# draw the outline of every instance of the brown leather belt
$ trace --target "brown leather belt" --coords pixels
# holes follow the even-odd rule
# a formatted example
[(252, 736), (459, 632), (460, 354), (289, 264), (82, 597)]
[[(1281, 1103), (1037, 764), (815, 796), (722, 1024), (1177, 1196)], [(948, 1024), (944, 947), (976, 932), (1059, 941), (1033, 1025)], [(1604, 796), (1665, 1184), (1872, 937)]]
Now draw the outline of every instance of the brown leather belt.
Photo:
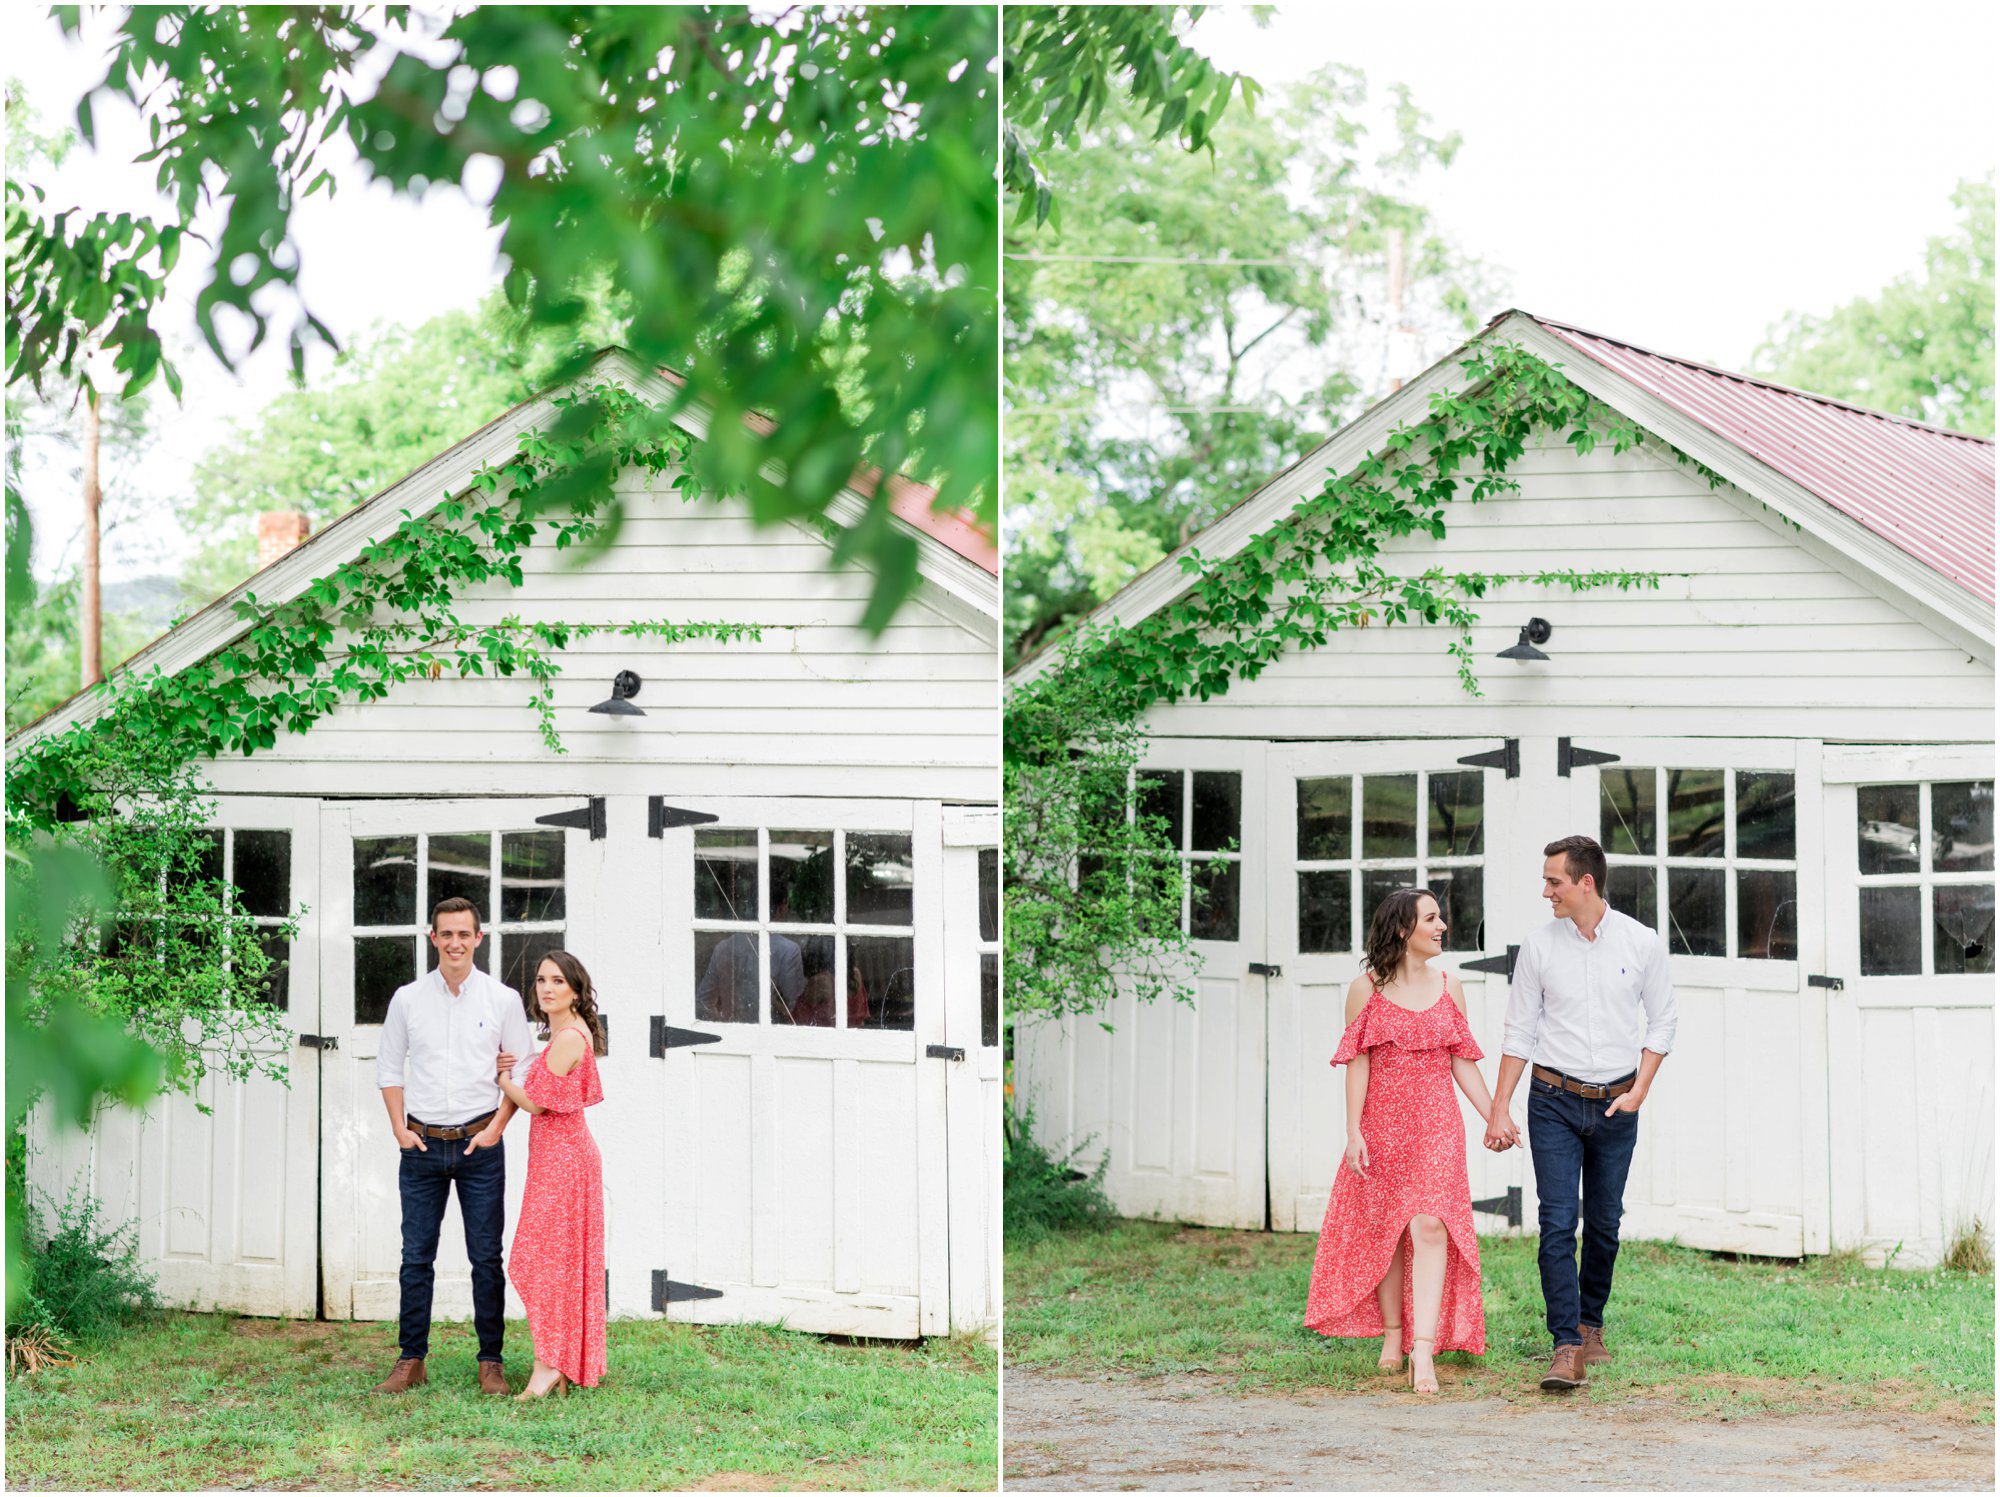
[(1609, 1100), (1629, 1092), (1636, 1083), (1636, 1074), (1621, 1081), (1606, 1083), (1587, 1083), (1535, 1064), (1531, 1072), (1536, 1079), (1587, 1100)]
[(496, 1113), (491, 1112), (462, 1124), (447, 1127), (431, 1125), (419, 1122), (406, 1116), (405, 1126), (423, 1137), (440, 1141), (459, 1141), (473, 1136), (492, 1120)]

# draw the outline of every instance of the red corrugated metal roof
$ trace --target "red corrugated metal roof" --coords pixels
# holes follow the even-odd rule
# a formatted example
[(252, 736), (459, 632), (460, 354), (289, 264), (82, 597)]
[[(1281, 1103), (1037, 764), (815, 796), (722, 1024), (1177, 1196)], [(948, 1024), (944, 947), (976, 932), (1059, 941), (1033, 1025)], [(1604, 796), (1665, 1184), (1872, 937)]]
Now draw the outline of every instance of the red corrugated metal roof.
[(1990, 605), (1995, 601), (1995, 452), (1994, 443), (1646, 349), (1536, 316), (1535, 321), (1581, 353), (1620, 374), (1730, 441)]

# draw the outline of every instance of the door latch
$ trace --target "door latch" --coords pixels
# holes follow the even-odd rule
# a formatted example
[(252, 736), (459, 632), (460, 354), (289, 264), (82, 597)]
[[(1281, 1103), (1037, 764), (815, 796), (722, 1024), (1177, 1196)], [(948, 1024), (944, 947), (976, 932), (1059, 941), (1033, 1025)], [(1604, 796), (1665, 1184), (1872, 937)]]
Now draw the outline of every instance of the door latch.
[(1275, 977), (1281, 975), (1281, 965), (1259, 962), (1250, 962), (1247, 969), (1251, 974), (1266, 977)]
[(300, 1044), (310, 1048), (326, 1051), (338, 1049), (338, 1036), (302, 1033), (297, 1037)]
[(962, 1062), (965, 1058), (965, 1050), (961, 1047), (933, 1044), (926, 1047), (926, 1057), (957, 1062)]

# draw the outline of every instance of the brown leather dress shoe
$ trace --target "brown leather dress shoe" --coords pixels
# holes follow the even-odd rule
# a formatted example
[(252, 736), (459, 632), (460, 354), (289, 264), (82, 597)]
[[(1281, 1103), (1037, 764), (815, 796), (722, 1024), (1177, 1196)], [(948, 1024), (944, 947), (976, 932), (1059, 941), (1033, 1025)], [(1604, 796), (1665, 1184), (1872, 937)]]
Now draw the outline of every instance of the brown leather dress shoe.
[(402, 1394), (428, 1382), (424, 1358), (412, 1359), (405, 1358), (398, 1361), (389, 1377), (375, 1387), (374, 1392), (388, 1394)]
[(480, 1393), (490, 1395), (507, 1395), (512, 1392), (506, 1381), (502, 1365), (497, 1362), (482, 1360), (477, 1363)]
[(1581, 1345), (1566, 1345), (1557, 1347), (1548, 1370), (1543, 1376), (1540, 1385), (1544, 1391), (1567, 1391), (1583, 1385), (1586, 1377), (1584, 1349)]
[(1583, 1340), (1584, 1362), (1588, 1364), (1599, 1364), (1612, 1362), (1613, 1358), (1603, 1339), (1603, 1330), (1602, 1326), (1580, 1325), (1579, 1330)]

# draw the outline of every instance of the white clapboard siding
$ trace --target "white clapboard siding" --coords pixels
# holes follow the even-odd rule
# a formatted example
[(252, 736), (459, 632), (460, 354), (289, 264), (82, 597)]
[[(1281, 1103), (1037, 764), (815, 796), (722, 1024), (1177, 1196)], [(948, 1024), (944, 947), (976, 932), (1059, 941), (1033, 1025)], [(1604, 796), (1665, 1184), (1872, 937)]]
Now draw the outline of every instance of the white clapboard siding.
[[(557, 549), (545, 534), (529, 550), (521, 589), (497, 582), (465, 590), (456, 609), (462, 622), (485, 625), (506, 618), (620, 625), (647, 621), (756, 623), (769, 626), (760, 641), (677, 643), (605, 634), (579, 640), (563, 654), (554, 692), (555, 720), (566, 751), (559, 760), (543, 745), (529, 678), (456, 677), (403, 683), (378, 703), (344, 704), (307, 730), (248, 760), (224, 759), (213, 768), (221, 792), (418, 795), (547, 792), (549, 771), (616, 793), (655, 793), (667, 787), (736, 793), (925, 795), (971, 801), (992, 799), (998, 703), (994, 623), (925, 580), (880, 636), (856, 628), (873, 584), (865, 570), (828, 568), (829, 543), (799, 524), (758, 528), (738, 506), (694, 502), (629, 476), (619, 484), (627, 516), (614, 541), (603, 550)], [(589, 713), (622, 668), (639, 672), (644, 718), (615, 719)]]
[[(1740, 492), (1709, 490), (1704, 480), (1650, 444), (1621, 455), (1603, 447), (1585, 456), (1548, 444), (1529, 450), (1510, 470), (1522, 492), (1448, 507), (1445, 539), (1405, 539), (1384, 549), (1390, 571), (1413, 574), (1433, 565), (1461, 571), (1620, 570), (1697, 574), (1663, 579), (1659, 589), (1568, 591), (1510, 583), (1479, 603), (1474, 655), (1485, 696), (1475, 705), (1457, 681), (1448, 628), (1407, 624), (1340, 632), (1320, 649), (1289, 652), (1253, 681), (1237, 681), (1220, 698), (1156, 707), (1147, 724), (1157, 737), (1325, 738), (1395, 734), (1463, 734), (1467, 709), (1505, 708), (1508, 734), (1674, 733), (1701, 736), (1807, 736), (1855, 741), (1955, 741), (1990, 737), (1994, 703), (1992, 667), (1936, 633), (1831, 554)], [(1522, 666), (1495, 658), (1537, 614), (1554, 624), (1549, 663)]]

